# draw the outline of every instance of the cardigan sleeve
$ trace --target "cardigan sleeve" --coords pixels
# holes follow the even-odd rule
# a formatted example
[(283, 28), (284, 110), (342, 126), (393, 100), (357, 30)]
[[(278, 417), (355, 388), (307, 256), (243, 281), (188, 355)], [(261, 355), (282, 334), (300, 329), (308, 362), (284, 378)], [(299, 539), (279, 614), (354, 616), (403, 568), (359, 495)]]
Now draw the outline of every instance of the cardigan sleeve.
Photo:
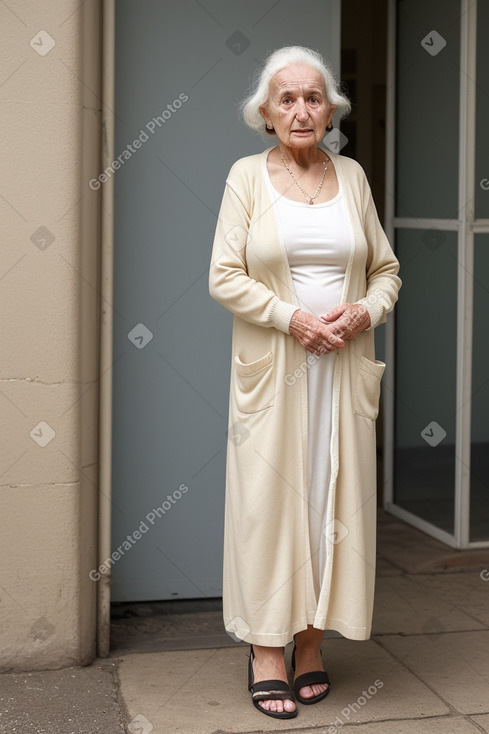
[(246, 259), (246, 246), (248, 241), (251, 216), (250, 207), (245, 205), (243, 196), (239, 196), (234, 185), (227, 179), (214, 238), (209, 276), (209, 292), (212, 297), (236, 315), (245, 320), (264, 327), (274, 327), (288, 334), (290, 321), (293, 314), (299, 307), (283, 301), (263, 283), (252, 278), (248, 275)]
[(367, 291), (365, 297), (355, 302), (365, 305), (369, 313), (371, 324), (368, 331), (385, 322), (388, 314), (393, 308), (398, 298), (398, 292), (402, 283), (397, 274), (399, 270), (399, 264), (380, 222), (370, 188), (365, 176), (365, 185), (364, 194), (366, 198), (366, 205), (364, 215), (364, 231), (368, 246), (367, 269)]

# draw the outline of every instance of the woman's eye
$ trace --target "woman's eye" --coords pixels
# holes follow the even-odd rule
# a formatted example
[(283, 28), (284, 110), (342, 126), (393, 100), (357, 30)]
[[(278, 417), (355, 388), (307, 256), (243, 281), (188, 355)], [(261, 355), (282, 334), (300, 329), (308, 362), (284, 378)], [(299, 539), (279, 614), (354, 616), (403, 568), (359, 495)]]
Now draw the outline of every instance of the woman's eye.
[(319, 103), (319, 99), (316, 97), (312, 97), (310, 98), (312, 103), (317, 104), (315, 103)]

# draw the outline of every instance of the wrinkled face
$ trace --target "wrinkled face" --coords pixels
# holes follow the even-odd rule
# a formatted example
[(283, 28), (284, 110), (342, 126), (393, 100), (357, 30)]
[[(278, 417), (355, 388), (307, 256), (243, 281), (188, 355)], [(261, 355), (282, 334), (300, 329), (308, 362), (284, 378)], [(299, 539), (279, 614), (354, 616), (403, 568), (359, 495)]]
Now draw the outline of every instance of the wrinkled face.
[(266, 104), (259, 108), (266, 123), (273, 126), (280, 142), (288, 147), (299, 148), (305, 148), (320, 143), (326, 132), (326, 126), (330, 123), (337, 106), (330, 104), (327, 99), (323, 78), (320, 72), (305, 64), (297, 63), (284, 68), (275, 74), (272, 78), (269, 85), (269, 98)]

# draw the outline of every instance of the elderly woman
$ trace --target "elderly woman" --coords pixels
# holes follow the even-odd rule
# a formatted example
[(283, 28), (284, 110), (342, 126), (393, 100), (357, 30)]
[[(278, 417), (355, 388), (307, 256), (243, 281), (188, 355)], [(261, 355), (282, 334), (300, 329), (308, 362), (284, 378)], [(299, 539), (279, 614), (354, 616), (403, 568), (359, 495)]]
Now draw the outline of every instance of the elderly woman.
[[(242, 105), (244, 120), (253, 129), (277, 136), (277, 145), (237, 161), (229, 171), (215, 235), (209, 281), (211, 296), (234, 313), (227, 460), (223, 583), (224, 626), (233, 637), (250, 642), (249, 685), (255, 707), (276, 719), (297, 716), (296, 700), (305, 704), (318, 703), (329, 691), (329, 678), (322, 665), (320, 646), (325, 629), (335, 630), (350, 639), (363, 640), (370, 636), (374, 588), (376, 519), (375, 426), (384, 364), (374, 356), (374, 329), (394, 306), (401, 282), (397, 275), (399, 266), (380, 223), (364, 171), (355, 160), (325, 150), (320, 144), (335, 115), (344, 116), (351, 108), (319, 53), (298, 46), (281, 48), (269, 56), (250, 97)], [(283, 647), (294, 639), (292, 666), (296, 672), (292, 690), (288, 687)]]

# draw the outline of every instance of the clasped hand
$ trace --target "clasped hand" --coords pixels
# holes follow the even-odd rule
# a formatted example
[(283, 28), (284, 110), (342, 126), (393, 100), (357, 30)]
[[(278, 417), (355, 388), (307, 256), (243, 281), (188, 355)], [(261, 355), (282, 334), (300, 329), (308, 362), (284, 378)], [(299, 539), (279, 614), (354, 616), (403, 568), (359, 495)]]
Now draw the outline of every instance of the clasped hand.
[(290, 334), (295, 337), (306, 350), (317, 356), (343, 348), (347, 341), (351, 341), (363, 331), (369, 327), (371, 323), (368, 311), (362, 304), (352, 304), (346, 303), (338, 306), (318, 318), (314, 315), (299, 309), (293, 314), (289, 327)]

